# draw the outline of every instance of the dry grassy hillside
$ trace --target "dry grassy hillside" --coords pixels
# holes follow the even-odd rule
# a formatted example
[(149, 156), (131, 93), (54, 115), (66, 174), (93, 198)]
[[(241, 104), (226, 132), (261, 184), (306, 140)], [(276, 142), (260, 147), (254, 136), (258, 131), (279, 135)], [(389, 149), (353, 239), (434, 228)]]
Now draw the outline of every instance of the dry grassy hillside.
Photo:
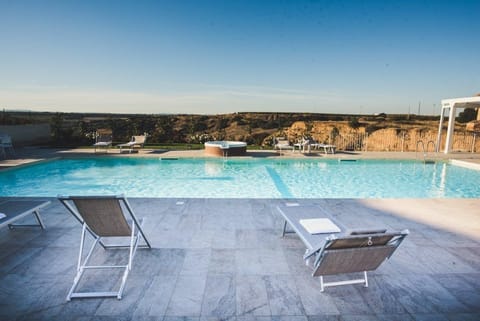
[[(128, 141), (131, 135), (148, 134), (148, 144), (183, 143), (202, 143), (209, 140), (234, 140), (247, 142), (250, 146), (254, 145), (266, 147), (272, 146), (274, 137), (285, 136), (293, 143), (307, 137), (323, 143), (335, 144), (340, 150), (412, 151), (416, 149), (417, 142), (421, 140), (432, 149), (437, 137), (439, 117), (410, 115), (354, 115), (299, 113), (240, 113), (213, 115), (155, 115), (133, 114), (98, 114), (11, 112), (4, 112), (0, 116), (0, 125), (12, 125), (49, 122), (52, 133), (52, 143), (58, 145), (86, 145), (91, 144), (96, 130), (102, 128), (112, 129), (115, 142)], [(457, 122), (454, 149), (461, 150), (470, 150), (473, 144), (473, 133), (466, 131), (465, 117)], [(475, 118), (476, 113), (473, 109), (469, 116)]]

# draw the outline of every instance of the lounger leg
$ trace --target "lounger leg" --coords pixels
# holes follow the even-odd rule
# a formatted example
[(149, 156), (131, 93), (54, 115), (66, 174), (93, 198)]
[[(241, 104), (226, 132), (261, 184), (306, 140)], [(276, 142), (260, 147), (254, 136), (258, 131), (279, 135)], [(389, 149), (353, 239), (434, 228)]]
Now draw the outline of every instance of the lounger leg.
[(40, 214), (38, 210), (37, 210), (32, 213), (35, 217), (38, 223), (39, 224), (10, 224), (8, 225), (9, 229), (17, 228), (20, 227), (20, 228), (25, 227), (40, 227), (41, 229), (45, 229), (45, 225), (42, 220)]
[(123, 292), (129, 272), (129, 268), (128, 265), (125, 269), (125, 270), (124, 274), (122, 278), (122, 282), (119, 289), (117, 297), (118, 300), (121, 300)]
[(324, 282), (323, 280), (323, 276), (320, 276), (321, 290), (322, 293), (324, 289), (326, 287), (327, 287), (357, 284), (362, 284), (365, 286), (363, 287), (368, 287), (368, 284), (367, 271), (364, 271), (364, 278), (350, 280), (331, 282)]
[(285, 219), (284, 223), (282, 235), (282, 237), (284, 237), (286, 233), (287, 222)]
[(34, 214), (39, 224), (42, 229), (45, 229), (45, 226), (41, 218), (39, 211), (37, 210), (38, 211), (34, 211)]
[(92, 254), (95, 247), (99, 241), (99, 238), (96, 238), (91, 247), (82, 265), (82, 259), (85, 239), (87, 227), (85, 223), (84, 223), (82, 227), (82, 232), (79, 251), (77, 267), (77, 273), (74, 279), (73, 285), (72, 286), (67, 296), (67, 301), (71, 301), (72, 296), (74, 296), (74, 292), (85, 270), (85, 266), (86, 266)]

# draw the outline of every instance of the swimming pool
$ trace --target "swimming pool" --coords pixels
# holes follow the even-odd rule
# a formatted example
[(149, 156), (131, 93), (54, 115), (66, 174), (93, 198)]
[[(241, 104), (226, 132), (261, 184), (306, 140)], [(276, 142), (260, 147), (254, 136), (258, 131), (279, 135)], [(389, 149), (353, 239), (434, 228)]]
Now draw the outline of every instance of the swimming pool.
[(89, 159), (62, 159), (40, 163), (11, 170), (0, 171), (0, 196), (34, 196), (81, 195), (124, 194), (130, 197), (218, 198), (475, 198), (480, 197), (480, 171), (465, 168), (441, 162), (427, 165), (417, 161), (367, 160), (349, 161), (341, 161), (334, 159), (311, 159), (307, 160), (289, 159), (168, 159), (106, 157)]

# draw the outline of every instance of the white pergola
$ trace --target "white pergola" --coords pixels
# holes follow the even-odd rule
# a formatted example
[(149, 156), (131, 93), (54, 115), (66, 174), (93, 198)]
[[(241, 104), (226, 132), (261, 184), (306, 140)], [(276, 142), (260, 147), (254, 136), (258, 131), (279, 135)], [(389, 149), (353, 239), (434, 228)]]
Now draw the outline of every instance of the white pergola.
[(438, 132), (436, 147), (437, 153), (440, 149), (440, 145), (442, 130), (442, 126), (444, 119), (444, 114), (445, 110), (449, 109), (448, 123), (447, 134), (445, 144), (444, 152), (445, 154), (449, 153), (452, 147), (453, 143), (453, 137), (455, 121), (456, 113), (456, 108), (480, 108), (480, 96), (476, 96), (472, 97), (456, 98), (442, 100), (441, 103), (442, 108)]

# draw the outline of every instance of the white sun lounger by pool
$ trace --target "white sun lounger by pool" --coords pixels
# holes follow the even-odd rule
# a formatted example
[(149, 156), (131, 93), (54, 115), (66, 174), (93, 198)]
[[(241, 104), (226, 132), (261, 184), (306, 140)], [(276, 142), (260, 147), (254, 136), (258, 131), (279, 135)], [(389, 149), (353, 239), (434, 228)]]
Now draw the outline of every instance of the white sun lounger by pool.
[(126, 149), (131, 153), (135, 151), (135, 148), (139, 148), (137, 149), (143, 148), (144, 145), (146, 141), (146, 137), (145, 135), (142, 135), (138, 136), (132, 136), (131, 140), (129, 142), (117, 145), (120, 149), (120, 153), (122, 153), (122, 149)]
[[(41, 201), (19, 200), (8, 200), (0, 203), (0, 228), (7, 226), (11, 229), (17, 227), (40, 227), (44, 230), (45, 226), (40, 215), (40, 210), (47, 206), (52, 202), (48, 201)], [(26, 217), (29, 215), (33, 215), (35, 218), (38, 224), (12, 224), (16, 221)]]
[(316, 149), (323, 149), (324, 153), (327, 154), (335, 154), (336, 148), (336, 146), (334, 145), (319, 143), (316, 143), (312, 144), (312, 147)]
[(280, 152), (281, 154), (282, 150), (294, 150), (294, 146), (290, 144), (289, 140), (283, 137), (278, 137), (274, 139), (275, 143), (274, 145), (274, 149), (278, 149)]
[(95, 154), (99, 148), (104, 149), (107, 153), (110, 146), (111, 148), (113, 136), (112, 135), (112, 131), (108, 129), (98, 129), (95, 135), (96, 135), (96, 140), (94, 146), (93, 144), (94, 148)]
[(12, 156), (15, 157), (15, 151), (13, 145), (12, 140), (10, 136), (6, 134), (0, 133), (0, 152), (2, 153), (3, 157), (3, 158), (7, 158), (7, 150), (9, 150)]

